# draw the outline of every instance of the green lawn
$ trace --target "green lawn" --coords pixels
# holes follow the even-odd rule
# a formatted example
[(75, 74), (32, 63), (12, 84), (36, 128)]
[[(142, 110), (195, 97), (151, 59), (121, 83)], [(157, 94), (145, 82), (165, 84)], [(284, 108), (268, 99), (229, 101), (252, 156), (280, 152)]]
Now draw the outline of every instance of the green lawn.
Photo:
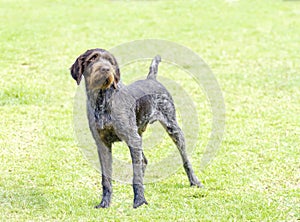
[[(231, 1), (220, 0), (212, 1), (135, 1), (31, 0), (0, 0), (0, 51), (0, 115), (0, 220), (7, 221), (241, 221), (300, 221), (300, 73), (299, 41), (300, 31), (300, 1), (243, 0)], [(211, 115), (210, 106), (202, 90), (196, 88), (194, 82), (181, 78), (180, 71), (168, 64), (161, 63), (160, 75), (170, 77), (189, 88), (197, 108), (200, 127), (197, 145), (191, 157), (196, 173), (205, 185), (204, 189), (190, 188), (183, 169), (159, 182), (146, 184), (145, 194), (149, 204), (138, 209), (132, 209), (133, 194), (131, 185), (114, 182), (114, 193), (111, 208), (97, 210), (93, 208), (100, 201), (101, 193), (100, 175), (83, 156), (74, 135), (73, 124), (73, 103), (77, 86), (69, 74), (69, 69), (76, 57), (87, 49), (98, 47), (109, 49), (132, 40), (149, 38), (162, 39), (184, 45), (200, 55), (211, 68), (222, 89), (226, 107), (226, 128), (223, 141), (214, 160), (204, 170), (200, 171), (200, 160), (210, 135)], [(122, 67), (123, 81), (127, 83), (145, 76), (148, 70), (147, 64), (133, 65)], [(114, 155), (126, 159), (129, 153), (126, 147), (117, 144)], [(157, 153), (149, 152), (149, 162), (155, 162), (155, 156), (164, 155), (164, 148), (172, 145), (161, 144)]]

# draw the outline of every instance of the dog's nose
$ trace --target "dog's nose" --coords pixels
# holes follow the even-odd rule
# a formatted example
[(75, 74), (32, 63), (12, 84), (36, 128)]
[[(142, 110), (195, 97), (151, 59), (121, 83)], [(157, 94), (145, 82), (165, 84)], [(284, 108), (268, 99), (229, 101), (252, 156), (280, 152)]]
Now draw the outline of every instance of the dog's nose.
[(106, 66), (102, 66), (104, 67), (101, 67), (100, 71), (103, 72), (109, 72), (110, 71), (110, 67)]

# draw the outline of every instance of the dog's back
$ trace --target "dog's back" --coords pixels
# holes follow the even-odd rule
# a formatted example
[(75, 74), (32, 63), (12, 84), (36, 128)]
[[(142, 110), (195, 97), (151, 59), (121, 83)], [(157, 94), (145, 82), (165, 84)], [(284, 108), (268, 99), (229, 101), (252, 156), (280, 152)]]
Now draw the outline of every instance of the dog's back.
[[(118, 91), (115, 96), (115, 99), (122, 103), (131, 103), (130, 101), (134, 102), (146, 96), (149, 100), (153, 97), (154, 99), (161, 96), (158, 95), (163, 95), (173, 101), (171, 96), (170, 94), (164, 86), (158, 81), (156, 79), (158, 71), (158, 66), (161, 61), (161, 57), (158, 55), (153, 58), (153, 59), (149, 68), (149, 72), (146, 79), (136, 81), (131, 84), (127, 86), (121, 87)], [(126, 104), (122, 104), (125, 105), (123, 106), (128, 108)]]
[[(117, 92), (113, 96), (111, 107), (111, 114), (116, 118), (125, 115), (129, 111), (133, 111), (137, 120), (137, 127), (143, 131), (143, 129), (146, 125), (162, 118), (167, 112), (175, 117), (175, 109), (172, 98), (170, 94), (167, 90), (156, 78), (158, 71), (158, 66), (161, 60), (160, 56), (155, 56), (149, 68), (149, 73), (146, 79), (136, 81), (129, 85), (119, 88)], [(167, 108), (165, 111), (163, 107)]]

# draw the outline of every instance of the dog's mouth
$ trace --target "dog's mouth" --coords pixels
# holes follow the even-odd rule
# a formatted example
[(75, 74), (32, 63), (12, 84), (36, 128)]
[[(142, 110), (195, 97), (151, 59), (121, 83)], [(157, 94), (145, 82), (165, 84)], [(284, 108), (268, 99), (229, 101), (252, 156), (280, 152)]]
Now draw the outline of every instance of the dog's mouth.
[(107, 77), (103, 84), (102, 89), (106, 89), (110, 87), (112, 84), (114, 80), (114, 76), (113, 75), (109, 75), (108, 78)]
[(109, 76), (105, 78), (106, 77), (98, 78), (94, 78), (94, 80), (92, 80), (93, 84), (94, 91), (95, 90), (100, 89), (105, 90), (103, 89), (107, 89), (113, 84), (114, 80), (114, 76), (115, 75), (111, 74)]

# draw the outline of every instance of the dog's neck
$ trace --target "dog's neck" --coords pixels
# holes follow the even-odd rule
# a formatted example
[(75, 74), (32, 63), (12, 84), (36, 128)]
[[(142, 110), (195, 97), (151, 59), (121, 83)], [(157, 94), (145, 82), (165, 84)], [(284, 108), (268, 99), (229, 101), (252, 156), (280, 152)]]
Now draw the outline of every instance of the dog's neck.
[(116, 90), (113, 85), (110, 88), (102, 90), (102, 89), (95, 90), (91, 90), (86, 87), (86, 93), (88, 98), (88, 102), (94, 113), (95, 121), (97, 124), (99, 128), (104, 128), (106, 124), (110, 122), (110, 118), (109, 111), (110, 113), (109, 106), (110, 108), (109, 103), (112, 96), (122, 85), (121, 83), (118, 83), (118, 87)]
[(109, 101), (115, 90), (113, 87), (110, 87), (110, 88), (102, 90), (103, 89), (93, 90), (87, 90), (87, 94), (88, 100), (92, 109), (95, 111), (100, 111), (107, 106)]
[(100, 104), (104, 105), (103, 104), (108, 102), (113, 94), (121, 88), (125, 87), (123, 86), (125, 85), (121, 83), (123, 82), (118, 82), (117, 85), (117, 89), (115, 89), (113, 85), (111, 86), (107, 89), (102, 90), (102, 89), (93, 90), (91, 89), (86, 85), (86, 94), (91, 107), (92, 108), (95, 110)]

